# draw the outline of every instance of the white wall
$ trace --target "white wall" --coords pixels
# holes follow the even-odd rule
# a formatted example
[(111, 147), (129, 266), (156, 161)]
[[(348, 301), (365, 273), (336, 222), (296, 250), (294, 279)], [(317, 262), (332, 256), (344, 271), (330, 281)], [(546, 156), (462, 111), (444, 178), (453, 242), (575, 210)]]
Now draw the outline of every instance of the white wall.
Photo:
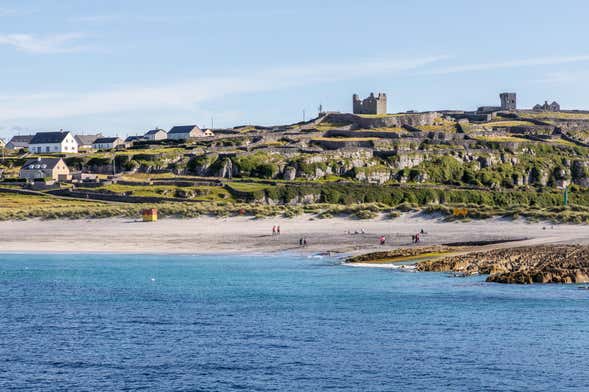
[(35, 153), (78, 153), (78, 145), (74, 138), (71, 134), (68, 134), (64, 140), (60, 143), (53, 143), (33, 144), (29, 145), (29, 151)]

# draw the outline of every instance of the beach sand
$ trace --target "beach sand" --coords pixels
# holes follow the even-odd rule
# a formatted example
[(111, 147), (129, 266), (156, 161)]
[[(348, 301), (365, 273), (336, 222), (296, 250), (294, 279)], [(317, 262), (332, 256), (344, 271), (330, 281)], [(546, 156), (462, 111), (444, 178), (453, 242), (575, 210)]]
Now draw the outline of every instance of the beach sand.
[[(444, 222), (439, 218), (423, 216), (419, 214), (405, 214), (395, 219), (358, 220), (339, 218), (318, 220), (306, 215), (290, 219), (279, 218), (255, 219), (248, 217), (217, 218), (203, 217), (192, 219), (162, 219), (157, 222), (147, 223), (124, 218), (85, 220), (36, 220), (0, 222), (0, 252), (75, 252), (196, 254), (253, 253), (268, 254), (277, 252), (299, 254), (327, 252), (355, 254), (391, 249), (402, 246), (411, 246), (411, 236), (422, 229), (427, 233), (421, 236), (421, 245), (428, 245), (470, 241), (528, 239), (524, 244), (569, 243), (589, 243), (589, 225), (552, 225), (548, 223), (527, 223), (522, 220), (492, 219), (467, 222)], [(272, 237), (273, 225), (281, 225), (281, 235)], [(308, 247), (301, 248), (298, 241), (302, 237), (307, 238)], [(378, 238), (382, 235), (386, 236), (386, 246), (380, 246)], [(346, 232), (362, 231), (366, 234), (350, 234)]]

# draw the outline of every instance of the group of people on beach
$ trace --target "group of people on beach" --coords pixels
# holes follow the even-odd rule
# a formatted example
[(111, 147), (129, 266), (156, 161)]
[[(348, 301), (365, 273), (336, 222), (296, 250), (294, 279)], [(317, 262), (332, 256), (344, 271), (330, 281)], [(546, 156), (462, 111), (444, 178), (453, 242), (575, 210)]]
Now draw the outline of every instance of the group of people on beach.
[(275, 237), (280, 236), (281, 232), (281, 230), (279, 225), (274, 225), (272, 228), (272, 237)]
[(421, 235), (426, 234), (424, 230), (422, 228), (419, 232), (414, 235), (412, 235), (412, 243), (416, 244), (421, 242)]
[[(422, 229), (419, 232), (414, 235), (412, 235), (412, 242), (413, 244), (417, 244), (421, 242), (421, 236), (427, 233)], [(379, 243), (382, 247), (383, 246), (386, 244), (386, 239), (385, 235), (381, 235), (379, 238)]]
[(302, 247), (307, 247), (307, 238), (305, 237), (301, 237), (299, 240), (299, 246)]
[(362, 228), (359, 230), (355, 229), (357, 230), (352, 231), (348, 229), (346, 232), (347, 235), (352, 235), (365, 234), (368, 232), (363, 228)]

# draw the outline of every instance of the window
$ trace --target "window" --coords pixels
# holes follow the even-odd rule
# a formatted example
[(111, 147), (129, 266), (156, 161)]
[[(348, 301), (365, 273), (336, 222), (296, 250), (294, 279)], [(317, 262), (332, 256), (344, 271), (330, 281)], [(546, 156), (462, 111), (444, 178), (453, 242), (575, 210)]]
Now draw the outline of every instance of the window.
[(46, 152), (50, 152), (50, 147), (48, 146), (46, 146)]

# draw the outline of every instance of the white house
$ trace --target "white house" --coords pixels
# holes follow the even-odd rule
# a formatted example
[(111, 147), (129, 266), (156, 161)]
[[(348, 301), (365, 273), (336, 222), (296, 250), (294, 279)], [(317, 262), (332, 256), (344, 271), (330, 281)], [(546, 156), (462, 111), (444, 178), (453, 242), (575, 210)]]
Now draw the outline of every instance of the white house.
[(168, 138), (166, 131), (159, 129), (156, 128), (145, 133), (144, 138), (146, 140), (153, 141), (164, 140)]
[(187, 126), (176, 126), (171, 129), (168, 133), (168, 139), (183, 140), (200, 137), (205, 137), (204, 133), (198, 126), (194, 125), (189, 125)]
[(74, 136), (70, 132), (64, 131), (57, 132), (38, 132), (31, 140), (28, 147), (30, 152), (39, 154), (44, 153), (78, 153), (78, 144)]
[(105, 137), (103, 138), (99, 138), (95, 140), (92, 146), (95, 149), (100, 150), (113, 149), (119, 146), (120, 145), (124, 145), (125, 143), (122, 138), (116, 137)]

